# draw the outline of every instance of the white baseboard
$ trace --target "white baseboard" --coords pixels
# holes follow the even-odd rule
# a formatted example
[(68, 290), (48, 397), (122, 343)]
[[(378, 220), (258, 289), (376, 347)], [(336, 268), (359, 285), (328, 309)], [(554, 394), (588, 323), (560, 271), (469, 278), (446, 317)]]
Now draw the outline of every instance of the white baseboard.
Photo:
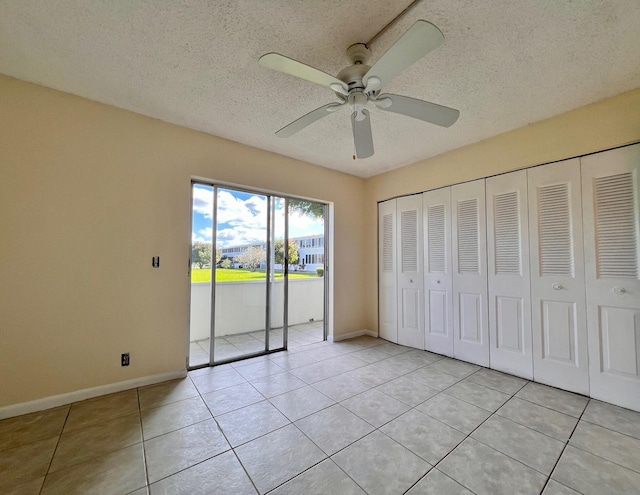
[(370, 330), (363, 329), (358, 331), (352, 332), (346, 334), (342, 334), (337, 336), (333, 336), (329, 335), (327, 340), (334, 342), (338, 342), (339, 341), (357, 337), (360, 336), (367, 335), (376, 338), (378, 337), (377, 333)]
[(7, 406), (0, 407), (0, 419), (3, 419), (44, 410), (100, 396), (135, 388), (154, 384), (178, 378), (183, 378), (187, 376), (187, 370), (178, 370), (180, 371), (168, 372), (99, 386), (85, 389), (78, 390), (71, 392)]

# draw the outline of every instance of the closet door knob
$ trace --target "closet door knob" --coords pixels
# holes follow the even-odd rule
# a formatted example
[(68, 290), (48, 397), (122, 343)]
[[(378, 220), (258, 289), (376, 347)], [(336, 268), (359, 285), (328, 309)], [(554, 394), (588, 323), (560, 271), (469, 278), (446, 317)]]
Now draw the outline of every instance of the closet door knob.
[(563, 288), (562, 284), (556, 282), (552, 284), (552, 288), (555, 290), (559, 290), (563, 289)]
[(617, 286), (612, 288), (612, 292), (617, 295), (621, 295), (625, 293), (626, 291), (624, 287)]
[(440, 280), (436, 280), (436, 283), (439, 284), (441, 283)]

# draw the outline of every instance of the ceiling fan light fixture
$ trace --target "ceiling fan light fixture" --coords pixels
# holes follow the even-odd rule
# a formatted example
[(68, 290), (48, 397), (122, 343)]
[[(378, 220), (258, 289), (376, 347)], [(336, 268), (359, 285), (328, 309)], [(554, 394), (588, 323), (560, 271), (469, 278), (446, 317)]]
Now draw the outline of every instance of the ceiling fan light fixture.
[(381, 86), (381, 79), (375, 76), (372, 76), (368, 78), (366, 85), (365, 91), (366, 93), (370, 93), (380, 88)]
[(368, 99), (364, 93), (360, 91), (354, 91), (350, 93), (348, 100), (350, 106), (352, 110), (355, 114), (355, 119), (360, 122), (366, 118), (363, 112), (366, 106)]
[(339, 93), (346, 96), (348, 95), (348, 92), (344, 89), (343, 85), (336, 83), (331, 83), (329, 86), (334, 92)]
[(382, 109), (388, 109), (392, 104), (393, 103), (391, 99), (387, 97), (387, 98), (383, 97), (383, 98), (376, 99), (374, 103), (377, 108)]

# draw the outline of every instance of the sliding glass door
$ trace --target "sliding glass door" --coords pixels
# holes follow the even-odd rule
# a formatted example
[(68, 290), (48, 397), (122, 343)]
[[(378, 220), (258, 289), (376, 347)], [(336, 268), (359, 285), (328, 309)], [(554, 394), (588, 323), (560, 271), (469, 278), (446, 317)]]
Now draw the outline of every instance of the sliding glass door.
[[(192, 250), (190, 262), (191, 294), (189, 332), (189, 355), (188, 364), (190, 368), (218, 364), (287, 348), (289, 320), (293, 316), (297, 325), (315, 322), (315, 327), (324, 325), (324, 281), (323, 270), (304, 270), (305, 264), (301, 257), (302, 246), (324, 246), (324, 223), (313, 219), (308, 221), (293, 199), (199, 182), (193, 182), (192, 187)], [(295, 279), (311, 279), (295, 293), (306, 294), (315, 287), (322, 300), (299, 299), (293, 314), (290, 308), (290, 270)], [(291, 239), (289, 226), (292, 219), (296, 225), (312, 225), (323, 232), (301, 240)], [(296, 329), (294, 343), (309, 344), (308, 335), (298, 334)], [(313, 256), (314, 263), (324, 262), (324, 256)], [(320, 338), (316, 341), (324, 339), (324, 326)]]
[(210, 341), (214, 364), (261, 353), (266, 350), (266, 338), (269, 325), (269, 274), (272, 264), (270, 257), (273, 222), (271, 212), (272, 197), (232, 189), (216, 187), (214, 199), (215, 208), (214, 223), (215, 227), (213, 243), (216, 248), (217, 261), (213, 266), (214, 279), (213, 290), (213, 299), (215, 303), (213, 337)]

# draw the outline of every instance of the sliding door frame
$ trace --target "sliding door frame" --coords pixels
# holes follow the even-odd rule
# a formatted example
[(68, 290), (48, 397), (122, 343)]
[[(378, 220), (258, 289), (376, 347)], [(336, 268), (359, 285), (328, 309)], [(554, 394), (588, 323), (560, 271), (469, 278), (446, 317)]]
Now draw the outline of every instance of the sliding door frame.
[[(198, 178), (192, 178), (190, 182), (190, 215), (193, 223), (193, 185), (211, 186), (213, 190), (212, 213), (212, 249), (210, 305), (210, 327), (209, 362), (196, 365), (189, 365), (189, 348), (191, 317), (191, 249), (189, 250), (188, 267), (188, 277), (189, 299), (187, 328), (186, 363), (187, 371), (220, 365), (287, 350), (288, 344), (288, 305), (289, 285), (288, 280), (290, 259), (288, 247), (289, 243), (289, 199), (298, 199), (323, 204), (324, 237), (323, 316), (323, 340), (327, 340), (329, 335), (330, 297), (330, 272), (329, 268), (330, 254), (329, 238), (330, 234), (329, 215), (331, 211), (329, 203), (239, 185)], [(253, 193), (266, 197), (268, 202), (266, 247), (267, 257), (265, 271), (265, 325), (264, 329), (265, 343), (264, 350), (215, 361), (216, 269), (215, 255), (217, 236), (217, 218), (218, 194), (220, 189), (227, 189), (245, 193)], [(274, 311), (271, 275), (275, 267), (275, 258), (272, 252), (275, 240), (275, 212), (277, 199), (284, 200), (284, 237), (283, 282), (284, 300), (283, 305), (282, 346), (275, 349), (269, 349), (272, 316)]]

